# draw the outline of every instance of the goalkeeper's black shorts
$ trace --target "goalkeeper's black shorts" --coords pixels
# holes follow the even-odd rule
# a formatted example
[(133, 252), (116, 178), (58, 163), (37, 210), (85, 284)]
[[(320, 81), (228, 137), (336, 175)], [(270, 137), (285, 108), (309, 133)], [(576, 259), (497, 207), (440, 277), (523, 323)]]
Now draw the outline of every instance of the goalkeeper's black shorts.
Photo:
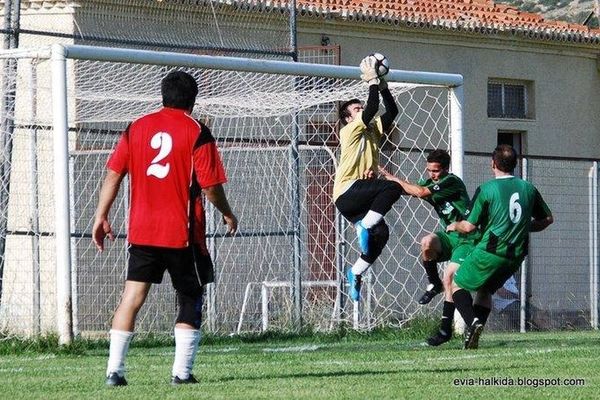
[(342, 215), (353, 224), (362, 219), (369, 210), (375, 211), (384, 216), (404, 192), (400, 185), (392, 181), (377, 179), (369, 179), (367, 180), (357, 180), (342, 194), (336, 200), (335, 205)]

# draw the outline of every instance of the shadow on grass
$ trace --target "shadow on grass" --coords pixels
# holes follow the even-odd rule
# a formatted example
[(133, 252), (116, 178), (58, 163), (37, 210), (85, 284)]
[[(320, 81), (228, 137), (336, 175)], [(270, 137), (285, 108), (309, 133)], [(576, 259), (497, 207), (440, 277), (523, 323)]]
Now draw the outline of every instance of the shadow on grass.
[[(226, 382), (247, 380), (248, 381), (254, 381), (280, 379), (300, 379), (349, 377), (356, 376), (365, 377), (371, 375), (375, 376), (388, 375), (396, 375), (406, 373), (407, 369), (401, 369), (397, 370), (374, 370), (342, 371), (313, 372), (280, 374), (267, 374), (259, 376), (227, 376), (216, 379), (206, 380), (206, 382), (218, 382), (222, 383)], [(478, 367), (474, 366), (471, 368), (450, 368), (450, 367), (426, 369), (411, 369), (410, 373), (430, 373), (434, 374), (445, 373), (462, 373), (471, 371), (475, 372), (490, 371), (497, 372), (497, 367)], [(503, 369), (515, 368), (517, 367), (506, 367)]]

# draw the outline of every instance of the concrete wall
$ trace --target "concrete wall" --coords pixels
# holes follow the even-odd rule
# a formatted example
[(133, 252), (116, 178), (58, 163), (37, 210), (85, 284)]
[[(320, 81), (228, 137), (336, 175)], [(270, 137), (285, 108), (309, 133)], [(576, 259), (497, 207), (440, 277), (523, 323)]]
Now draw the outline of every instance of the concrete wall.
[[(13, 119), (15, 125), (11, 158), (10, 193), (7, 212), (8, 216), (8, 231), (13, 232), (6, 237), (6, 252), (4, 262), (3, 289), (0, 301), (0, 329), (28, 335), (56, 330), (56, 269), (55, 242), (53, 236), (55, 228), (53, 169), (52, 103), (51, 98), (52, 84), (49, 59), (32, 64), (28, 59), (21, 59), (18, 64), (16, 84), (17, 90)], [(61, 29), (72, 29), (73, 19), (70, 9), (55, 9), (36, 13), (27, 11), (22, 14), (21, 29), (30, 29), (33, 23), (40, 29), (49, 31)], [(57, 42), (68, 43), (73, 41), (45, 36), (21, 35), (19, 45), (24, 48), (37, 48), (50, 45)], [(35, 238), (26, 232), (32, 232), (35, 219), (39, 225), (39, 233)], [(37, 205), (32, 197), (33, 190), (37, 190)], [(76, 142), (72, 135), (70, 142), (72, 149)], [(39, 295), (39, 305), (35, 304), (36, 291)], [(35, 91), (30, 91), (34, 80), (37, 86)], [(35, 140), (35, 157), (31, 149)], [(75, 102), (71, 100), (70, 109), (74, 109)], [(39, 275), (39, 287), (34, 283)], [(33, 160), (38, 170), (34, 171)]]

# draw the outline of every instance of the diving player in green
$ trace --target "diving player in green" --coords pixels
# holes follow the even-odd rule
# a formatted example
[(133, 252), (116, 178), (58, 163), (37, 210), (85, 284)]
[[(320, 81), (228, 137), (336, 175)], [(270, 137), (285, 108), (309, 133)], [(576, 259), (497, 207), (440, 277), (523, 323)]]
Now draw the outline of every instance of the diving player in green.
[[(452, 223), (466, 219), (469, 214), (469, 197), (463, 181), (455, 175), (449, 172), (451, 157), (445, 150), (437, 149), (428, 153), (426, 169), (429, 179), (421, 179), (417, 185), (398, 178), (381, 167), (379, 172), (387, 179), (398, 183), (408, 195), (420, 198), (432, 205), (439, 217), (443, 229), (425, 236), (421, 240), (421, 251), (423, 266), (429, 281), (426, 291), (417, 302), (422, 305), (427, 304), (438, 294), (445, 291), (445, 298), (440, 328), (434, 335), (427, 339), (427, 343), (432, 346), (438, 346), (450, 340), (452, 336), (452, 325), (455, 307), (452, 298), (451, 285), (454, 273), (479, 238), (478, 233), (463, 234), (456, 232), (445, 232), (446, 227)], [(438, 274), (437, 262), (450, 261), (444, 273), (443, 284)]]
[[(554, 222), (551, 211), (536, 188), (530, 183), (512, 175), (517, 163), (517, 153), (510, 145), (498, 145), (492, 155), (492, 168), (495, 178), (483, 184), (477, 189), (472, 202), (471, 212), (466, 220), (450, 224), (446, 230), (464, 233), (474, 232), (478, 227), (483, 236), (473, 250), (466, 258), (454, 276), (452, 287), (454, 303), (468, 327), (465, 337), (464, 349), (475, 349), (491, 308), (491, 297), (518, 268), (527, 253), (529, 232), (540, 232)], [(477, 291), (474, 303), (469, 291)]]

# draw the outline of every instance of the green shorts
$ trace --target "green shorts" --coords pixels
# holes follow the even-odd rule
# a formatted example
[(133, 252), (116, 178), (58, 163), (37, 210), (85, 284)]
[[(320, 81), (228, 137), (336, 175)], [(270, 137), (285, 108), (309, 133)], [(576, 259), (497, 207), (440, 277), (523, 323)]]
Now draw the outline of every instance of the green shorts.
[(461, 288), (471, 291), (476, 291), (485, 286), (489, 286), (490, 293), (495, 292), (504, 282), (508, 277), (516, 272), (520, 265), (521, 261), (507, 259), (478, 248), (474, 248), (472, 252), (467, 256), (458, 269), (454, 276), (455, 283)]
[(454, 263), (461, 264), (465, 258), (474, 248), (474, 240), (456, 232), (437, 231), (435, 234), (441, 242), (441, 256), (436, 261), (442, 262), (445, 261), (450, 261)]

